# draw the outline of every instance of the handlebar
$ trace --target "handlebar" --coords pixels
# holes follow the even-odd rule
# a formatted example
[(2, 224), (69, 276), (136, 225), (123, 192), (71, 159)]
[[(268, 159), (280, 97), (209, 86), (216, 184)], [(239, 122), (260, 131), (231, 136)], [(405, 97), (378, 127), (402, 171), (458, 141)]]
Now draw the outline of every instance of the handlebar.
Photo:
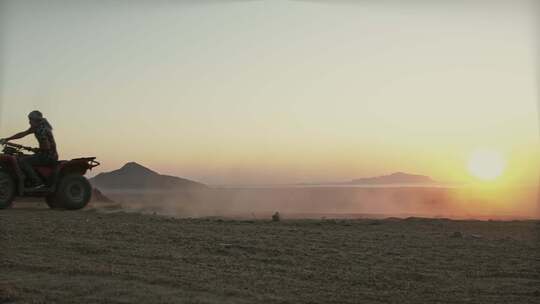
[(18, 149), (25, 150), (30, 152), (34, 152), (37, 150), (34, 148), (25, 146), (13, 143), (7, 142), (6, 142), (2, 145), (12, 147)]

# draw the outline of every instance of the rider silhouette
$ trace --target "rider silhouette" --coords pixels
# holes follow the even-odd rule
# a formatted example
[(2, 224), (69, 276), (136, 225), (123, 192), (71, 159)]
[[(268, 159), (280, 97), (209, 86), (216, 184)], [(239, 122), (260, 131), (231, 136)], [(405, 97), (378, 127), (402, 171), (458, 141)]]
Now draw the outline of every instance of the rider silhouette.
[(32, 111), (28, 116), (30, 127), (28, 130), (18, 133), (10, 137), (4, 139), (0, 139), (0, 143), (4, 143), (13, 140), (25, 137), (33, 133), (39, 143), (39, 148), (35, 150), (35, 154), (22, 157), (19, 160), (20, 167), (32, 183), (34, 189), (44, 188), (43, 182), (32, 167), (34, 166), (38, 166), (54, 164), (58, 159), (56, 144), (52, 131), (53, 129), (49, 122), (43, 116), (41, 112), (37, 111)]

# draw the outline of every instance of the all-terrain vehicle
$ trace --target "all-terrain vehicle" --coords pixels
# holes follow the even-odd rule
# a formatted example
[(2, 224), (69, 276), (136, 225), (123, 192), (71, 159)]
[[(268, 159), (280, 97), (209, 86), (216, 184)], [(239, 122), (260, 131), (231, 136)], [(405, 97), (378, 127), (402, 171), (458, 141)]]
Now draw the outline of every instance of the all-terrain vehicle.
[(34, 151), (35, 149), (12, 143), (4, 143), (2, 153), (0, 153), (0, 210), (11, 207), (16, 197), (33, 197), (44, 198), (48, 206), (53, 209), (65, 209), (74, 210), (84, 208), (90, 200), (92, 193), (92, 188), (89, 182), (84, 176), (87, 171), (101, 164), (93, 157), (79, 158), (66, 161), (59, 161), (50, 165), (33, 167), (37, 174), (42, 178), (45, 183), (46, 187), (34, 190), (26, 185), (24, 175), (19, 165), (19, 158), (25, 155), (22, 151)]

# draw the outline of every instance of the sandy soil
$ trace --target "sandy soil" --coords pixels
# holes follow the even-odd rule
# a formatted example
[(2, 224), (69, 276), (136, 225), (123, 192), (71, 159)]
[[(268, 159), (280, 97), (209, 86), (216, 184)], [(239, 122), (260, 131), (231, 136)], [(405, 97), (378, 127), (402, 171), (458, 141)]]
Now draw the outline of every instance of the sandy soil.
[(0, 303), (321, 303), (540, 303), (540, 222), (531, 221), (497, 222), (435, 220), (418, 218), (377, 220), (294, 220), (275, 222), (261, 220), (249, 221), (218, 219), (178, 219), (133, 213), (105, 213), (94, 210), (72, 212), (22, 206), (0, 212)]

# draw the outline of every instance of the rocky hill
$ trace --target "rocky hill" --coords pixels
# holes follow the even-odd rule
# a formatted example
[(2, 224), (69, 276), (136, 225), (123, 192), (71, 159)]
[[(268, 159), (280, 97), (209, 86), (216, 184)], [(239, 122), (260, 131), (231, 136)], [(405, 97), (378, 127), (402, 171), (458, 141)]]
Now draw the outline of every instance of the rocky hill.
[(89, 180), (92, 184), (100, 189), (121, 189), (144, 190), (168, 190), (172, 191), (176, 190), (197, 189), (207, 189), (206, 185), (191, 180), (173, 176), (162, 175), (141, 165), (134, 162), (131, 162), (126, 164), (120, 169), (109, 172), (101, 173)]

